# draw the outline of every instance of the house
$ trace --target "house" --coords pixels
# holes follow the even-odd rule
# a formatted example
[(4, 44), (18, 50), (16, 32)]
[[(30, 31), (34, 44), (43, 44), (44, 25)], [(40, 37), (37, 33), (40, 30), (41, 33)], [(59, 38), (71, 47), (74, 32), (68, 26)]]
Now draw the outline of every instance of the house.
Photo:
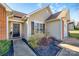
[(73, 21), (72, 22), (68, 22), (68, 31), (74, 30), (75, 25)]
[[(3, 9), (5, 10), (1, 12), (1, 10), (0, 13), (0, 15), (1, 15), (3, 16), (0, 16), (0, 17), (2, 21), (3, 20), (5, 20), (0, 22), (2, 23), (0, 23), (2, 26), (0, 30), (1, 30), (0, 33), (0, 39), (7, 39), (11, 38), (20, 37), (22, 38), (23, 37), (27, 39), (28, 41), (29, 39), (29, 37), (33, 34), (41, 32), (44, 33), (48, 33), (49, 36), (52, 36), (60, 40), (61, 40), (68, 36), (68, 26), (67, 28), (68, 24), (67, 22), (71, 19), (70, 18), (69, 10), (65, 9), (61, 11), (56, 13), (52, 13), (52, 12), (49, 6), (46, 6), (42, 8), (36, 10), (28, 14), (23, 13), (16, 11), (15, 11), (11, 9), (5, 4), (1, 4), (0, 6), (0, 11), (1, 9)], [(2, 14), (7, 14), (5, 13), (9, 13), (6, 15), (4, 15)], [(8, 12), (7, 11), (8, 8)], [(3, 27), (5, 28), (2, 28)], [(2, 33), (3, 32), (5, 33)]]
[(79, 23), (78, 21), (76, 27), (79, 28)]

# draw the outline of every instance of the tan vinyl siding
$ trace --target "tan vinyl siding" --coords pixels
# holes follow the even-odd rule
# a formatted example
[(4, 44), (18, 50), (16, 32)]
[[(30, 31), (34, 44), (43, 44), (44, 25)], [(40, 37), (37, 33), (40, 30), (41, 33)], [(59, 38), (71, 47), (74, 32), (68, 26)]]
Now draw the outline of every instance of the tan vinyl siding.
[(73, 30), (74, 30), (74, 25), (75, 24), (71, 23), (69, 24), (68, 25), (68, 31)]
[[(46, 8), (42, 10), (31, 15), (26, 23), (27, 27), (27, 37), (28, 39), (31, 35), (31, 23), (32, 21), (44, 24), (46, 19), (51, 15), (51, 11), (50, 13), (49, 8)], [(25, 26), (25, 28), (26, 28), (26, 27)]]
[(49, 36), (51, 36), (55, 37), (55, 38), (60, 40), (61, 38), (61, 21), (60, 21), (56, 20), (58, 21), (53, 21), (46, 23), (46, 31)]

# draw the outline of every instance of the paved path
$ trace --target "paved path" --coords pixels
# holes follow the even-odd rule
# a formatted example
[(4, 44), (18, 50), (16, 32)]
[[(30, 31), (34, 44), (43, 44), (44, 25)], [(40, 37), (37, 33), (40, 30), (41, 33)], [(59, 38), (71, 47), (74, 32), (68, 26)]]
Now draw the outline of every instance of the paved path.
[(65, 38), (63, 41), (65, 42), (60, 43), (59, 46), (63, 47), (63, 48), (59, 54), (59, 56), (79, 56), (79, 40), (74, 38)]
[(58, 56), (79, 56), (79, 52), (74, 51), (69, 49), (63, 48), (61, 52), (60, 52)]
[(79, 39), (73, 38), (66, 38), (62, 40), (64, 41), (63, 42), (74, 45), (79, 47)]
[(69, 31), (69, 33), (76, 33), (77, 34), (78, 33), (79, 35), (79, 30), (75, 30), (73, 31)]
[(35, 53), (28, 47), (29, 46), (25, 44), (22, 40), (18, 39), (19, 40), (13, 40), (14, 52), (14, 56), (35, 56)]

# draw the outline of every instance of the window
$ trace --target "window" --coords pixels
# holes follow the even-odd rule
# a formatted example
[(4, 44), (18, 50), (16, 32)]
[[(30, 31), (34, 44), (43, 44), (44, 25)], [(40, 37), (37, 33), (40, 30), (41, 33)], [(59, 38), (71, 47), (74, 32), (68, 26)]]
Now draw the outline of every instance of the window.
[(39, 31), (39, 23), (37, 23), (37, 34)]
[(43, 24), (43, 33), (45, 33), (45, 24)]
[(40, 24), (40, 32), (43, 32), (43, 24)]
[(45, 33), (45, 24), (33, 22), (31, 22), (31, 28), (32, 34), (37, 33), (41, 33), (39, 32), (44, 33)]

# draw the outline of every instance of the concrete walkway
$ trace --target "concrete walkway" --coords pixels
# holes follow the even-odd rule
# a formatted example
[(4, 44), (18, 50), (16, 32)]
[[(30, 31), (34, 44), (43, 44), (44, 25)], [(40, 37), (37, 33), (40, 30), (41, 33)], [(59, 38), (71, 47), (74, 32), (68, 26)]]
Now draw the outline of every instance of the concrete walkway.
[(14, 56), (35, 56), (35, 53), (27, 46), (29, 45), (27, 45), (20, 39), (16, 40), (13, 40), (14, 53)]
[(59, 44), (59, 46), (63, 48), (59, 54), (59, 56), (79, 56), (79, 40), (74, 38), (65, 38), (62, 43)]
[(79, 39), (73, 38), (66, 38), (62, 40), (64, 41), (62, 42), (69, 44), (76, 46), (78, 46), (79, 48)]

